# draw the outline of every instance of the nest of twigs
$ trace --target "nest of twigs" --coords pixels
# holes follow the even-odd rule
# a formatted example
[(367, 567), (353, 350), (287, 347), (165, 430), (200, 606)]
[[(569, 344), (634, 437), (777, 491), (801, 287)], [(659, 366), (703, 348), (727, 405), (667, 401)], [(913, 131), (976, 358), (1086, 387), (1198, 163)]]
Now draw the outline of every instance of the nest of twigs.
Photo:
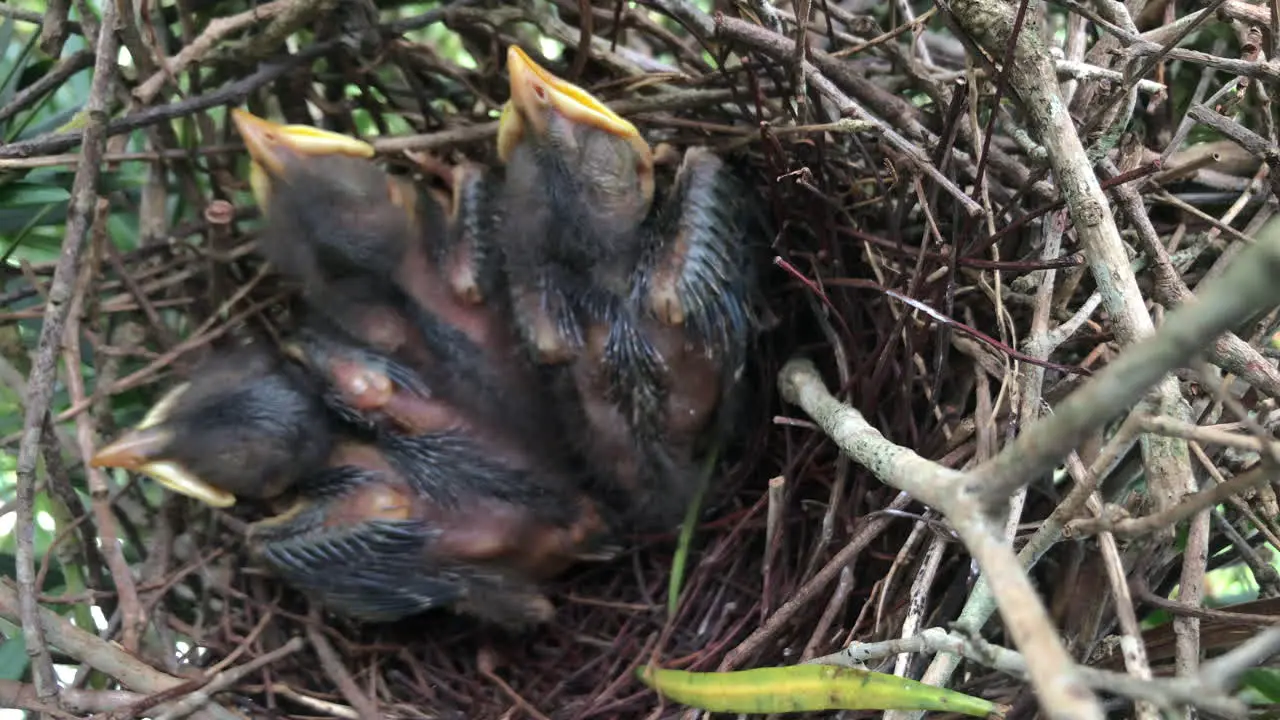
[[(813, 358), (832, 392), (893, 442), (944, 468), (967, 470), (990, 460), (1144, 336), (1172, 309), (1225, 269), (1276, 209), (1268, 169), (1280, 156), (1272, 104), (1274, 21), (1264, 7), (1226, 0), (1203, 12), (1164, 1), (1095, 4), (791, 2), (460, 2), (423, 7), (327, 0), (143, 3), (139, 14), (84, 16), (53, 0), (42, 14), (4, 8), (27, 44), (0, 96), (2, 186), (11, 200), (41, 185), (68, 190), (36, 224), (6, 230), (2, 382), (25, 399), (4, 430), (18, 469), (16, 583), (4, 586), (0, 612), (20, 627), (33, 661), (7, 696), (15, 706), (152, 717), (184, 708), (205, 717), (678, 717), (633, 672), (644, 663), (702, 671), (779, 666), (955, 623), (995, 644), (1040, 653), (997, 615), (973, 613), (976, 569), (955, 509), (907, 499), (837, 447), (805, 411), (778, 396), (778, 373), (793, 356)], [(677, 536), (636, 538), (617, 561), (578, 568), (547, 587), (558, 609), (553, 624), (516, 636), (440, 611), (390, 625), (359, 625), (310, 613), (307, 600), (245, 560), (242, 518), (163, 493), (148, 481), (90, 471), (82, 461), (205, 353), (251, 334), (277, 334), (290, 323), (290, 294), (251, 252), (259, 217), (246, 184), (246, 155), (226, 116), (229, 107), (369, 138), (387, 161), (411, 167), (422, 156), (493, 163), (497, 111), (508, 94), (502, 57), (516, 42), (632, 120), (652, 144), (709, 145), (730, 156), (765, 200), (776, 234), (756, 252), (768, 313), (744, 379), (752, 397), (691, 536), (678, 610), (667, 613)], [(1062, 644), (1076, 662), (1124, 671), (1108, 640), (1150, 621), (1140, 671), (1195, 676), (1197, 663), (1241, 644), (1270, 614), (1280, 583), (1268, 559), (1280, 532), (1275, 494), (1266, 480), (1189, 510), (1183, 497), (1258, 466), (1280, 380), (1265, 345), (1276, 316), (1259, 306), (1226, 339), (1167, 365), (1176, 372), (1116, 431), (1131, 401), (1065, 436), (1073, 457), (1032, 457), (1008, 536), (1020, 549), (1082, 481), (1099, 481), (1098, 504), (1073, 509), (1075, 540), (1053, 544), (1030, 573)], [(1010, 717), (1090, 717), (1085, 704), (1041, 710), (1030, 682), (968, 660), (935, 682), (1015, 706)], [(1052, 44), (1064, 105), (1049, 113), (1030, 69)], [(934, 654), (880, 655), (870, 666), (919, 678)], [(1117, 717), (1151, 711), (1131, 693), (1094, 683)], [(35, 507), (51, 509), (57, 538), (24, 547)], [(45, 101), (90, 89), (80, 114), (40, 115)], [(46, 670), (48, 663), (94, 669), (53, 693)], [(109, 646), (68, 627), (100, 607)], [(1115, 213), (1098, 206), (1078, 167), (1096, 174)], [(1211, 570), (1247, 567), (1253, 579), (1225, 585)], [(1246, 615), (1202, 608), (1257, 598)], [(48, 609), (42, 634), (23, 595)], [(1150, 523), (1133, 528), (1113, 504)]]

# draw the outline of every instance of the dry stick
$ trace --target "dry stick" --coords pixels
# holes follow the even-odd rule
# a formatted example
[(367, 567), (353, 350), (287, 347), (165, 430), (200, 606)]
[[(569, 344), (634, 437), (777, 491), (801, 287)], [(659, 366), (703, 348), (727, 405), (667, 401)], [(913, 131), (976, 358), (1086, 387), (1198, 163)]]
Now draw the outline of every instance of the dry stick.
[(793, 81), (795, 85), (795, 98), (798, 121), (803, 124), (809, 121), (809, 113), (807, 93), (807, 77), (803, 70), (803, 65), (809, 45), (807, 38), (807, 30), (811, 8), (811, 0), (793, 0), (796, 18), (796, 32), (794, 56)]
[[(1028, 661), (1018, 652), (940, 628), (931, 628), (909, 639), (898, 639), (872, 643), (857, 643), (837, 653), (810, 661), (816, 664), (829, 664), (850, 667), (859, 667), (868, 661), (891, 656), (903, 652), (924, 652), (962, 656), (974, 662), (1017, 677), (1026, 677)], [(1206, 672), (1210, 669), (1208, 664), (1199, 677), (1141, 680), (1125, 674), (1084, 667), (1079, 668), (1081, 676), (1090, 687), (1137, 700), (1146, 700), (1163, 706), (1192, 704), (1225, 717), (1242, 718), (1247, 717), (1248, 707), (1242, 701), (1230, 696), (1228, 686)], [(1253, 652), (1246, 657), (1233, 660), (1232, 667), (1238, 667), (1246, 660), (1252, 660), (1259, 653)], [(1256, 661), (1245, 668), (1256, 666)]]
[(68, 32), (67, 26), (70, 9), (70, 0), (47, 0), (44, 16), (41, 21), (41, 29), (39, 39), (39, 47), (46, 54), (55, 57), (61, 54)]
[[(1062, 538), (1065, 525), (1083, 509), (1087, 500), (1097, 488), (1102, 478), (1108, 475), (1137, 441), (1138, 427), (1134, 413), (1119, 427), (1089, 468), (1085, 482), (1077, 483), (1066, 497), (1041, 524), (1037, 531), (1023, 547), (1018, 556), (1023, 568), (1028, 570), (1035, 566), (1048, 550)], [(995, 610), (991, 584), (985, 576), (980, 577), (953, 626), (976, 635)], [(944, 687), (959, 664), (959, 655), (942, 653), (936, 656), (922, 677), (923, 682)]]
[[(170, 104), (146, 108), (117, 119), (105, 122), (105, 134), (110, 137), (123, 134), (222, 105), (239, 102), (255, 90), (272, 82), (290, 70), (330, 51), (338, 44), (337, 39), (316, 44), (276, 62), (264, 63), (263, 67), (252, 75), (225, 85), (208, 93)], [(84, 133), (70, 131), (47, 133), (28, 140), (10, 143), (0, 146), (0, 158), (21, 158), (64, 152), (85, 142), (91, 123), (87, 123)], [(103, 128), (97, 128), (94, 133), (104, 133)], [(100, 75), (95, 71), (95, 81)]]
[[(15, 7), (8, 3), (2, 3), (0, 7), (0, 17), (9, 18), (43, 27), (45, 20), (45, 16), (38, 12)], [(79, 21), (67, 20), (64, 16), (61, 20), (66, 30), (76, 34), (83, 34)], [(61, 4), (54, 0), (51, 4)], [(52, 55), (57, 53), (47, 53)]]
[[(1114, 534), (1108, 532), (1099, 535), (1099, 545), (1113, 597), (1115, 609), (1121, 630), (1120, 643), (1125, 668), (1132, 675), (1143, 680), (1151, 680), (1152, 674), (1149, 659), (1142, 639), (1141, 630), (1132, 599), (1122, 558)], [(1088, 473), (1077, 452), (1072, 452), (1067, 459), (1067, 469), (1077, 483), (1084, 484)], [(1147, 702), (1138, 702), (1135, 707), (1136, 715), (1144, 720), (1159, 720), (1160, 716), (1156, 707)], [(1087, 501), (1090, 510), (1097, 516), (1101, 516), (1105, 510), (1097, 492), (1091, 494)]]
[[(791, 619), (828, 585), (837, 578), (842, 569), (849, 565), (876, 537), (885, 530), (894, 518), (892, 514), (882, 512), (875, 514), (861, 523), (851, 540), (810, 580), (798, 590), (754, 632), (727, 654), (716, 671), (723, 672), (734, 669), (789, 623)], [(908, 494), (900, 493), (885, 510), (901, 510), (912, 501)]]
[(86, 105), (86, 122), (82, 135), (83, 157), (74, 177), (65, 236), (50, 288), (34, 361), (28, 378), (23, 430), (17, 461), (17, 537), (16, 578), (19, 586), (23, 637), (31, 660), (34, 684), (41, 703), (56, 704), (58, 686), (38, 615), (34, 571), (34, 494), (36, 464), (45, 417), (49, 410), (56, 373), (56, 362), (80, 257), (93, 212), (108, 115), (109, 93), (116, 69), (115, 3), (106, 3), (102, 9), (102, 23), (97, 45), (98, 50), (90, 92)]
[[(1156, 275), (1156, 298), (1167, 306), (1179, 305), (1194, 297), (1189, 289), (1173, 267), (1166, 250), (1150, 220), (1142, 198), (1132, 186), (1120, 185), (1115, 190), (1120, 205), (1137, 232), (1139, 239)], [(1273, 397), (1280, 397), (1280, 372), (1257, 351), (1233, 333), (1226, 333), (1208, 347), (1208, 355), (1211, 362), (1228, 372), (1234, 373), (1261, 392)], [(1109, 161), (1103, 161), (1102, 168), (1111, 176), (1118, 174), (1118, 169)]]
[(324, 715), (345, 720), (361, 720), (359, 714), (354, 710), (348, 707), (303, 694), (285, 683), (278, 682), (269, 687), (270, 692), (287, 698), (308, 709)]
[[(929, 590), (933, 587), (939, 567), (949, 543), (947, 538), (931, 533), (929, 546), (925, 553), (924, 558), (910, 589), (908, 613), (902, 624), (901, 636), (905, 639), (917, 634), (924, 623), (928, 610)], [(910, 655), (904, 653), (898, 657), (893, 673), (905, 677), (909, 668)]]
[(851, 566), (846, 566), (841, 569), (838, 582), (801, 656), (801, 662), (808, 661), (816, 655), (819, 644), (824, 642), (824, 638), (827, 634), (837, 615), (845, 610), (848, 597), (854, 586)]
[(1174, 615), (1186, 614), (1213, 621), (1218, 624), (1269, 626), (1280, 626), (1280, 618), (1275, 615), (1238, 612), (1225, 610), (1215, 610), (1188, 606), (1155, 594), (1147, 586), (1139, 585), (1134, 588), (1135, 593), (1142, 602), (1155, 608), (1165, 610)]
[[(1208, 513), (1213, 523), (1220, 527), (1222, 534), (1235, 549), (1252, 573), (1263, 597), (1274, 598), (1280, 596), (1280, 592), (1277, 592), (1280, 579), (1276, 571), (1269, 563), (1269, 557), (1264, 559), (1219, 509), (1211, 509)], [(1231, 504), (1239, 509), (1243, 503), (1234, 497)]]
[[(380, 155), (411, 150), (425, 150), (448, 147), (459, 144), (489, 140), (496, 135), (499, 123), (495, 121), (430, 133), (368, 139)], [(636, 113), (683, 110), (710, 106), (732, 100), (734, 94), (728, 89), (693, 89), (667, 92), (648, 97), (626, 99), (610, 103), (610, 108), (623, 116), (632, 116)]]
[(1073, 521), (1068, 524), (1067, 531), (1072, 538), (1099, 532), (1110, 532), (1120, 537), (1127, 538), (1137, 537), (1171, 527), (1195, 514), (1213, 507), (1231, 497), (1269, 480), (1274, 474), (1274, 468), (1263, 463), (1242, 474), (1186, 498), (1181, 504), (1141, 518), (1113, 521), (1104, 516)]
[(1087, 431), (1109, 420), (1142, 398), (1149, 386), (1196, 354), (1217, 336), (1251, 316), (1256, 310), (1280, 303), (1280, 285), (1273, 280), (1280, 271), (1280, 223), (1272, 222), (1260, 233), (1255, 244), (1245, 249), (1221, 276), (1205, 284), (1195, 303), (1185, 304), (1168, 313), (1163, 326), (1154, 336), (1134, 345), (1055, 408), (1055, 415), (1027, 427), (1021, 435), (990, 463), (974, 471), (975, 482), (965, 490), (998, 500), (1028, 480), (1051, 470)]
[[(1010, 86), (1026, 110), (1026, 121), (1034, 137), (1044, 145), (1056, 182), (1061, 189), (1081, 244), (1119, 342), (1126, 345), (1152, 334), (1154, 327), (1105, 196), (1071, 117), (1057, 94), (1054, 64), (1037, 31), (1030, 29), (1013, 37), (1014, 7), (995, 0), (957, 0), (951, 4), (951, 16), (972, 38), (996, 56), (1013, 42), (1013, 59), (1006, 69)], [(1177, 438), (1143, 437), (1143, 457), (1153, 495), (1161, 508), (1176, 504), (1181, 495), (1196, 491), (1186, 443)], [(1175, 377), (1162, 377), (1154, 394), (1159, 413), (1189, 421), (1191, 415)], [(989, 501), (1009, 495), (1019, 484), (990, 490)], [(1021, 481), (1035, 477), (1038, 473), (1024, 472)], [(1064, 457), (1067, 448), (1062, 448), (1053, 459)]]
[[(998, 488), (1018, 488), (1024, 479), (1046, 473), (1091, 429), (1107, 421), (1142, 398), (1148, 386), (1199, 351), (1221, 333), (1239, 323), (1258, 309), (1280, 303), (1280, 285), (1273, 282), (1280, 269), (1280, 223), (1273, 222), (1260, 232), (1256, 244), (1244, 250), (1220, 277), (1205, 283), (1197, 302), (1185, 304), (1166, 315), (1165, 323), (1154, 337), (1134, 346), (1056, 407), (1054, 415), (1031, 425), (994, 460), (970, 473), (975, 480), (966, 491), (1001, 497)], [(1057, 540), (1064, 523), (1073, 518), (1093, 488), (1077, 484), (1066, 501), (1055, 510), (1020, 554), (1029, 567)], [(989, 598), (990, 584), (985, 582), (976, 587), (960, 618), (966, 624), (979, 627), (990, 614)], [(955, 668), (954, 656), (938, 656), (924, 677), (935, 684), (945, 683)], [(1113, 460), (1104, 453), (1090, 470), (1091, 482), (1096, 482)], [(1114, 437), (1110, 446), (1118, 449), (1138, 424), (1133, 420)]]
[[(17, 681), (0, 679), (0, 705), (6, 708), (16, 708), (47, 713), (58, 717), (77, 718), (97, 712), (107, 712), (124, 709), (133, 704), (142, 701), (146, 696), (138, 693), (122, 690), (89, 690), (77, 688), (64, 688), (61, 692), (60, 700), (63, 707), (62, 712), (41, 704), (36, 700), (34, 687)], [(81, 713), (80, 717), (66, 711)]]
[(149, 104), (163, 87), (166, 80), (182, 72), (192, 63), (197, 61), (210, 51), (222, 38), (259, 22), (273, 18), (289, 7), (296, 4), (296, 0), (276, 0), (255, 7), (251, 10), (233, 16), (213, 18), (197, 38), (167, 62), (167, 67), (161, 69), (139, 85), (133, 92), (134, 96), (144, 104)]
[[(1049, 327), (1054, 292), (1057, 282), (1057, 270), (1040, 270), (1030, 328), (1022, 349), (1027, 355), (1044, 361), (1081, 325), (1088, 315), (1079, 313), (1066, 323), (1053, 330)], [(1026, 425), (1040, 417), (1045, 371), (1044, 367), (1035, 363), (1019, 363), (1017, 377), (1019, 401), (1017, 407), (1019, 424)], [(1056, 257), (1060, 253), (1065, 223), (1059, 222), (1060, 212), (1054, 212), (1042, 220), (1041, 230), (1043, 241), (1042, 258)], [(912, 716), (918, 713), (893, 712), (895, 720)], [(1007, 534), (1015, 519), (1010, 512), (1010, 523), (1006, 528)], [(1008, 541), (1013, 542), (1013, 536), (1006, 534)], [(1097, 304), (1086, 301), (1085, 307)]]
[(1280, 628), (1269, 628), (1230, 652), (1205, 664), (1200, 674), (1206, 684), (1220, 692), (1225, 692), (1237, 684), (1243, 672), (1260, 664), (1280, 652)]
[(1217, 427), (1209, 427), (1180, 422), (1168, 418), (1142, 415), (1138, 418), (1144, 431), (1175, 436), (1191, 441), (1195, 441), (1205, 445), (1220, 445), (1241, 450), (1263, 453), (1280, 453), (1280, 441), (1267, 442), (1265, 448), (1258, 437), (1231, 432)]
[[(1172, 445), (1169, 436), (1145, 435), (1144, 440), (1144, 460), (1148, 466), (1148, 486), (1153, 491), (1158, 509), (1167, 510), (1178, 506), (1185, 498), (1198, 488), (1190, 468), (1186, 441), (1179, 439)], [(1199, 605), (1203, 594), (1210, 528), (1210, 518), (1206, 510), (1194, 517), (1189, 525), (1181, 572), (1178, 597), (1189, 605)], [(1116, 188), (1122, 205), (1146, 246), (1158, 273), (1161, 265), (1169, 266), (1167, 254), (1150, 221), (1143, 202), (1133, 187)], [(1257, 361), (1253, 368), (1240, 368), (1252, 379), (1266, 381), (1269, 369), (1271, 377), (1277, 377), (1275, 370), (1241, 340), (1230, 335), (1215, 339), (1211, 351), (1216, 361), (1225, 364), (1233, 356), (1250, 356)], [(1174, 620), (1173, 626), (1177, 635), (1177, 663), (1180, 674), (1189, 674), (1197, 668), (1199, 656), (1199, 619), (1181, 617)], [(1190, 422), (1190, 409), (1177, 390), (1177, 380), (1167, 375), (1161, 382), (1156, 414)], [(1179, 275), (1165, 271), (1173, 276), (1168, 284), (1186, 290)], [(1102, 168), (1113, 175), (1120, 172), (1110, 161), (1105, 161)], [(1171, 534), (1176, 526), (1168, 525), (1163, 528)], [(1145, 321), (1148, 317), (1144, 308), (1141, 314)]]
[(253, 659), (235, 668), (217, 673), (211, 676), (208, 683), (176, 703), (161, 715), (157, 716), (156, 720), (178, 720), (187, 716), (203, 705), (209, 703), (213, 695), (231, 686), (251, 673), (296, 652), (305, 646), (305, 641), (296, 636), (280, 647)]
[[(89, 462), (94, 453), (95, 440), (91, 418), (81, 413), (75, 420), (77, 446), (81, 460), (85, 465), (93, 512), (98, 529), (102, 555), (106, 561), (116, 588), (122, 620), (121, 642), (126, 650), (137, 653), (140, 637), (147, 620), (140, 603), (133, 574), (124, 556), (116, 530), (116, 520), (110, 506), (110, 491), (103, 469), (90, 466)], [(80, 349), (80, 319), (88, 290), (90, 268), (86, 267), (80, 274), (85, 282), (78, 282), (74, 291), (63, 339), (63, 355), (69, 398), (72, 403), (87, 403), (84, 379), (81, 374), (82, 356)], [(109, 204), (104, 200), (99, 200), (94, 222), (94, 233), (105, 233)], [(102, 242), (110, 242), (109, 238), (103, 237)]]
[(362, 720), (377, 720), (380, 716), (376, 703), (367, 696), (358, 686), (347, 670), (338, 654), (319, 629), (320, 614), (314, 607), (306, 628), (307, 635), (325, 673), (335, 684), (341, 693), (357, 712)]
[(94, 53), (86, 49), (60, 59), (36, 81), (16, 92), (10, 101), (0, 108), (0, 121), (7, 120), (36, 102), (47, 94), (55, 91), (63, 86), (69, 78), (83, 70), (93, 66), (95, 59)]
[(764, 556), (762, 566), (762, 583), (765, 590), (762, 614), (768, 615), (770, 594), (767, 589), (771, 587), (774, 561), (781, 548), (782, 521), (785, 508), (785, 499), (786, 481), (784, 476), (777, 476), (769, 480), (767, 490), (767, 508)]
[[(874, 123), (888, 144), (907, 157), (914, 166), (928, 176), (956, 200), (971, 217), (983, 216), (984, 209), (937, 169), (921, 149), (841, 91), (811, 62), (801, 63), (808, 82), (837, 106), (843, 116), (851, 116)], [(718, 12), (715, 18), (715, 34), (738, 42), (775, 57), (786, 60), (794, 55), (794, 41), (740, 19), (726, 17)], [(821, 55), (815, 51), (812, 56), (816, 59)], [(826, 56), (828, 62), (840, 62)]]
[[(839, 455), (835, 462), (834, 475), (828, 498), (827, 508), (823, 515), (820, 533), (820, 542), (816, 543), (801, 578), (809, 577), (830, 545), (835, 533), (837, 515), (840, 511), (849, 480), (849, 464), (847, 456)], [(814, 293), (807, 293), (807, 301), (831, 349), (832, 359), (836, 367), (841, 388), (846, 388), (845, 395), (846, 399), (852, 384), (850, 368), (854, 365), (849, 358), (845, 343), (840, 333), (836, 331), (827, 311)]]
[(883, 482), (912, 495), (944, 513), (992, 586), (998, 588), (995, 598), (1009, 632), (1017, 646), (1031, 659), (1030, 674), (1041, 704), (1051, 718), (1104, 718), (1101, 705), (1082, 681), (1035, 590), (1008, 542), (1003, 539), (1003, 524), (990, 518), (982, 494), (973, 490), (980, 481), (972, 475), (945, 468), (889, 441), (855, 410), (832, 397), (811, 361), (793, 358), (779, 373), (779, 386), (784, 399), (801, 407), (851, 459), (863, 465)]
[(1251, 238), (1246, 234), (1236, 229), (1189, 203), (1177, 197), (1165, 190), (1158, 190), (1152, 194), (1153, 200), (1167, 204), (1204, 222), (1240, 242), (1250, 242)]
[[(165, 159), (180, 159), (226, 154), (240, 155), (244, 152), (243, 144), (214, 144), (198, 148), (184, 149), (169, 149), (129, 152), (105, 152), (101, 158), (106, 163), (137, 162), (153, 163)], [(21, 170), (79, 164), (80, 153), (66, 153), (21, 159), (10, 159), (0, 160), (0, 170)]]
[[(878, 634), (888, 597), (895, 587), (898, 571), (916, 556), (917, 547), (929, 532), (932, 521), (927, 521), (922, 519), (913, 524), (912, 529), (907, 539), (901, 544), (889, 569), (878, 584), (879, 590), (875, 593), (876, 599), (873, 632)], [(848, 457), (841, 452), (840, 457)]]
[[(144, 663), (115, 644), (77, 627), (66, 619), (49, 610), (40, 608), (38, 617), (49, 643), (68, 655), (113, 678), (134, 691), (151, 694), (164, 692), (180, 686), (188, 685), (189, 681), (171, 676)], [(0, 616), (16, 621), (20, 614), (18, 594), (8, 581), (0, 581)], [(197, 715), (205, 720), (240, 720), (237, 716), (215, 705), (206, 708)]]
[[(1269, 441), (1272, 437), (1271, 432), (1262, 426), (1252, 415), (1252, 411), (1244, 406), (1242, 402), (1227, 390), (1234, 380), (1229, 376), (1225, 378), (1215, 375), (1210, 367), (1202, 363), (1196, 363), (1195, 369), (1202, 385), (1208, 389), (1218, 402), (1235, 416), (1238, 422), (1246, 428), (1261, 442)], [(1268, 444), (1265, 448), (1267, 452), (1267, 458), (1274, 463), (1280, 464), (1280, 456), (1273, 452)]]

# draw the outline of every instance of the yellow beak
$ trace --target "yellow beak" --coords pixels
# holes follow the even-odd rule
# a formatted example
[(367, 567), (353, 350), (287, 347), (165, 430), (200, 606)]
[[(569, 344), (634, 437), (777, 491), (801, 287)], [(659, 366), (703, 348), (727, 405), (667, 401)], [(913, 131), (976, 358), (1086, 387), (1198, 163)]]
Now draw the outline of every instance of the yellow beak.
[(548, 111), (554, 111), (573, 122), (600, 129), (630, 141), (641, 157), (651, 156), (651, 150), (634, 125), (611, 110), (587, 91), (552, 74), (537, 64), (519, 47), (512, 45), (508, 49), (507, 66), (510, 82), (510, 100), (502, 110), (498, 135), (498, 151), (500, 159), (505, 162), (526, 131), (527, 125), (534, 134), (544, 132), (546, 124), (542, 119)]
[(236, 499), (234, 495), (204, 482), (177, 463), (164, 459), (162, 455), (172, 439), (172, 433), (161, 424), (186, 386), (182, 385), (171, 391), (156, 404), (136, 427), (101, 449), (91, 458), (90, 465), (94, 467), (116, 467), (146, 475), (170, 490), (196, 499), (214, 507), (228, 507), (234, 505)]
[(281, 175), (290, 156), (302, 157), (338, 154), (361, 158), (371, 158), (375, 152), (373, 145), (349, 136), (304, 125), (283, 125), (262, 119), (240, 109), (232, 109), (232, 119), (243, 139), (253, 161), (250, 172), (250, 182), (255, 198), (260, 206), (266, 207), (271, 178)]

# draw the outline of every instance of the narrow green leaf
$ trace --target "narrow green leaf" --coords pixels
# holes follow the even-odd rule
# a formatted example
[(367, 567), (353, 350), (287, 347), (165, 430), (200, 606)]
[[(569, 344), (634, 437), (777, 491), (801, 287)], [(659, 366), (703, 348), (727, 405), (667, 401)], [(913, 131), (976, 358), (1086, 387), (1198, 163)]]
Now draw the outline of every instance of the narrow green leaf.
[(1267, 667), (1260, 667), (1246, 670), (1243, 676), (1243, 685), (1261, 695), (1265, 704), (1280, 703), (1280, 669)]
[[(21, 51), (0, 82), (0, 105), (7, 104), (12, 97), (16, 89), (17, 79), (25, 68), (26, 63), (22, 61), (27, 55), (28, 48)], [(16, 18), (12, 15), (8, 15), (0, 26), (0, 58), (6, 59), (6, 65), (16, 26)], [(32, 43), (38, 39), (38, 33), (32, 33)]]
[(719, 452), (719, 443), (709, 452), (699, 477), (699, 486), (686, 511), (672, 564), (672, 569), (668, 592), (668, 604), (667, 608), (669, 616), (674, 616), (678, 605), (692, 540), (693, 531), (696, 526), (704, 495), (715, 467)]
[(22, 181), (8, 184), (0, 195), (0, 200), (6, 207), (36, 205), (45, 205), (69, 200), (70, 194), (66, 188), (27, 181)]
[(0, 679), (15, 681), (21, 680), (26, 671), (29, 661), (26, 651), (25, 641), (20, 633), (5, 640), (0, 646)]
[(830, 710), (920, 710), (950, 712), (977, 717), (1002, 718), (1008, 709), (983, 699), (892, 675), (829, 665), (807, 664), (721, 673), (711, 672), (691, 672), (644, 667), (636, 669), (641, 680), (667, 698), (695, 708), (715, 712), (765, 714)]

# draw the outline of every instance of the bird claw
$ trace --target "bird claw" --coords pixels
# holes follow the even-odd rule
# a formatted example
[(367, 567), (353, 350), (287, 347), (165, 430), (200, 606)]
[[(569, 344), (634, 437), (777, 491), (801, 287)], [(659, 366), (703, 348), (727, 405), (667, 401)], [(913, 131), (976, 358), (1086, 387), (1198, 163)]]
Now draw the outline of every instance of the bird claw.
[(649, 315), (667, 326), (687, 328), (688, 339), (728, 355), (731, 362), (744, 350), (751, 314), (746, 295), (750, 280), (744, 273), (743, 247), (750, 230), (743, 221), (742, 192), (721, 159), (704, 148), (695, 147), (686, 151), (673, 187), (660, 208), (651, 232), (659, 233), (657, 248), (648, 259), (640, 282)]
[(568, 317), (560, 302), (553, 301), (544, 293), (528, 291), (516, 294), (515, 311), (518, 322), (537, 363), (544, 365), (558, 365), (572, 361), (577, 355), (582, 342), (574, 324)]
[(686, 318), (685, 306), (682, 300), (682, 292), (681, 283), (688, 253), (688, 243), (684, 233), (679, 233), (670, 246), (662, 255), (648, 279), (648, 290), (647, 294), (649, 311), (661, 322), (669, 326), (682, 326)]
[(447, 279), (456, 297), (470, 305), (480, 305), (484, 300), (484, 295), (481, 290), (474, 259), (471, 254), (464, 248), (454, 247), (448, 252), (445, 263)]
[(391, 401), (395, 389), (390, 379), (383, 373), (377, 372), (363, 363), (335, 357), (328, 365), (327, 375), (343, 399), (356, 410), (367, 411), (380, 411)]
[(450, 230), (444, 260), (446, 278), (455, 295), (467, 304), (478, 305), (494, 290), (496, 265), (490, 239), (496, 223), (496, 212), (491, 204), (494, 191), (487, 170), (473, 163), (464, 163), (453, 167), (450, 173), (452, 192), (450, 203)]

